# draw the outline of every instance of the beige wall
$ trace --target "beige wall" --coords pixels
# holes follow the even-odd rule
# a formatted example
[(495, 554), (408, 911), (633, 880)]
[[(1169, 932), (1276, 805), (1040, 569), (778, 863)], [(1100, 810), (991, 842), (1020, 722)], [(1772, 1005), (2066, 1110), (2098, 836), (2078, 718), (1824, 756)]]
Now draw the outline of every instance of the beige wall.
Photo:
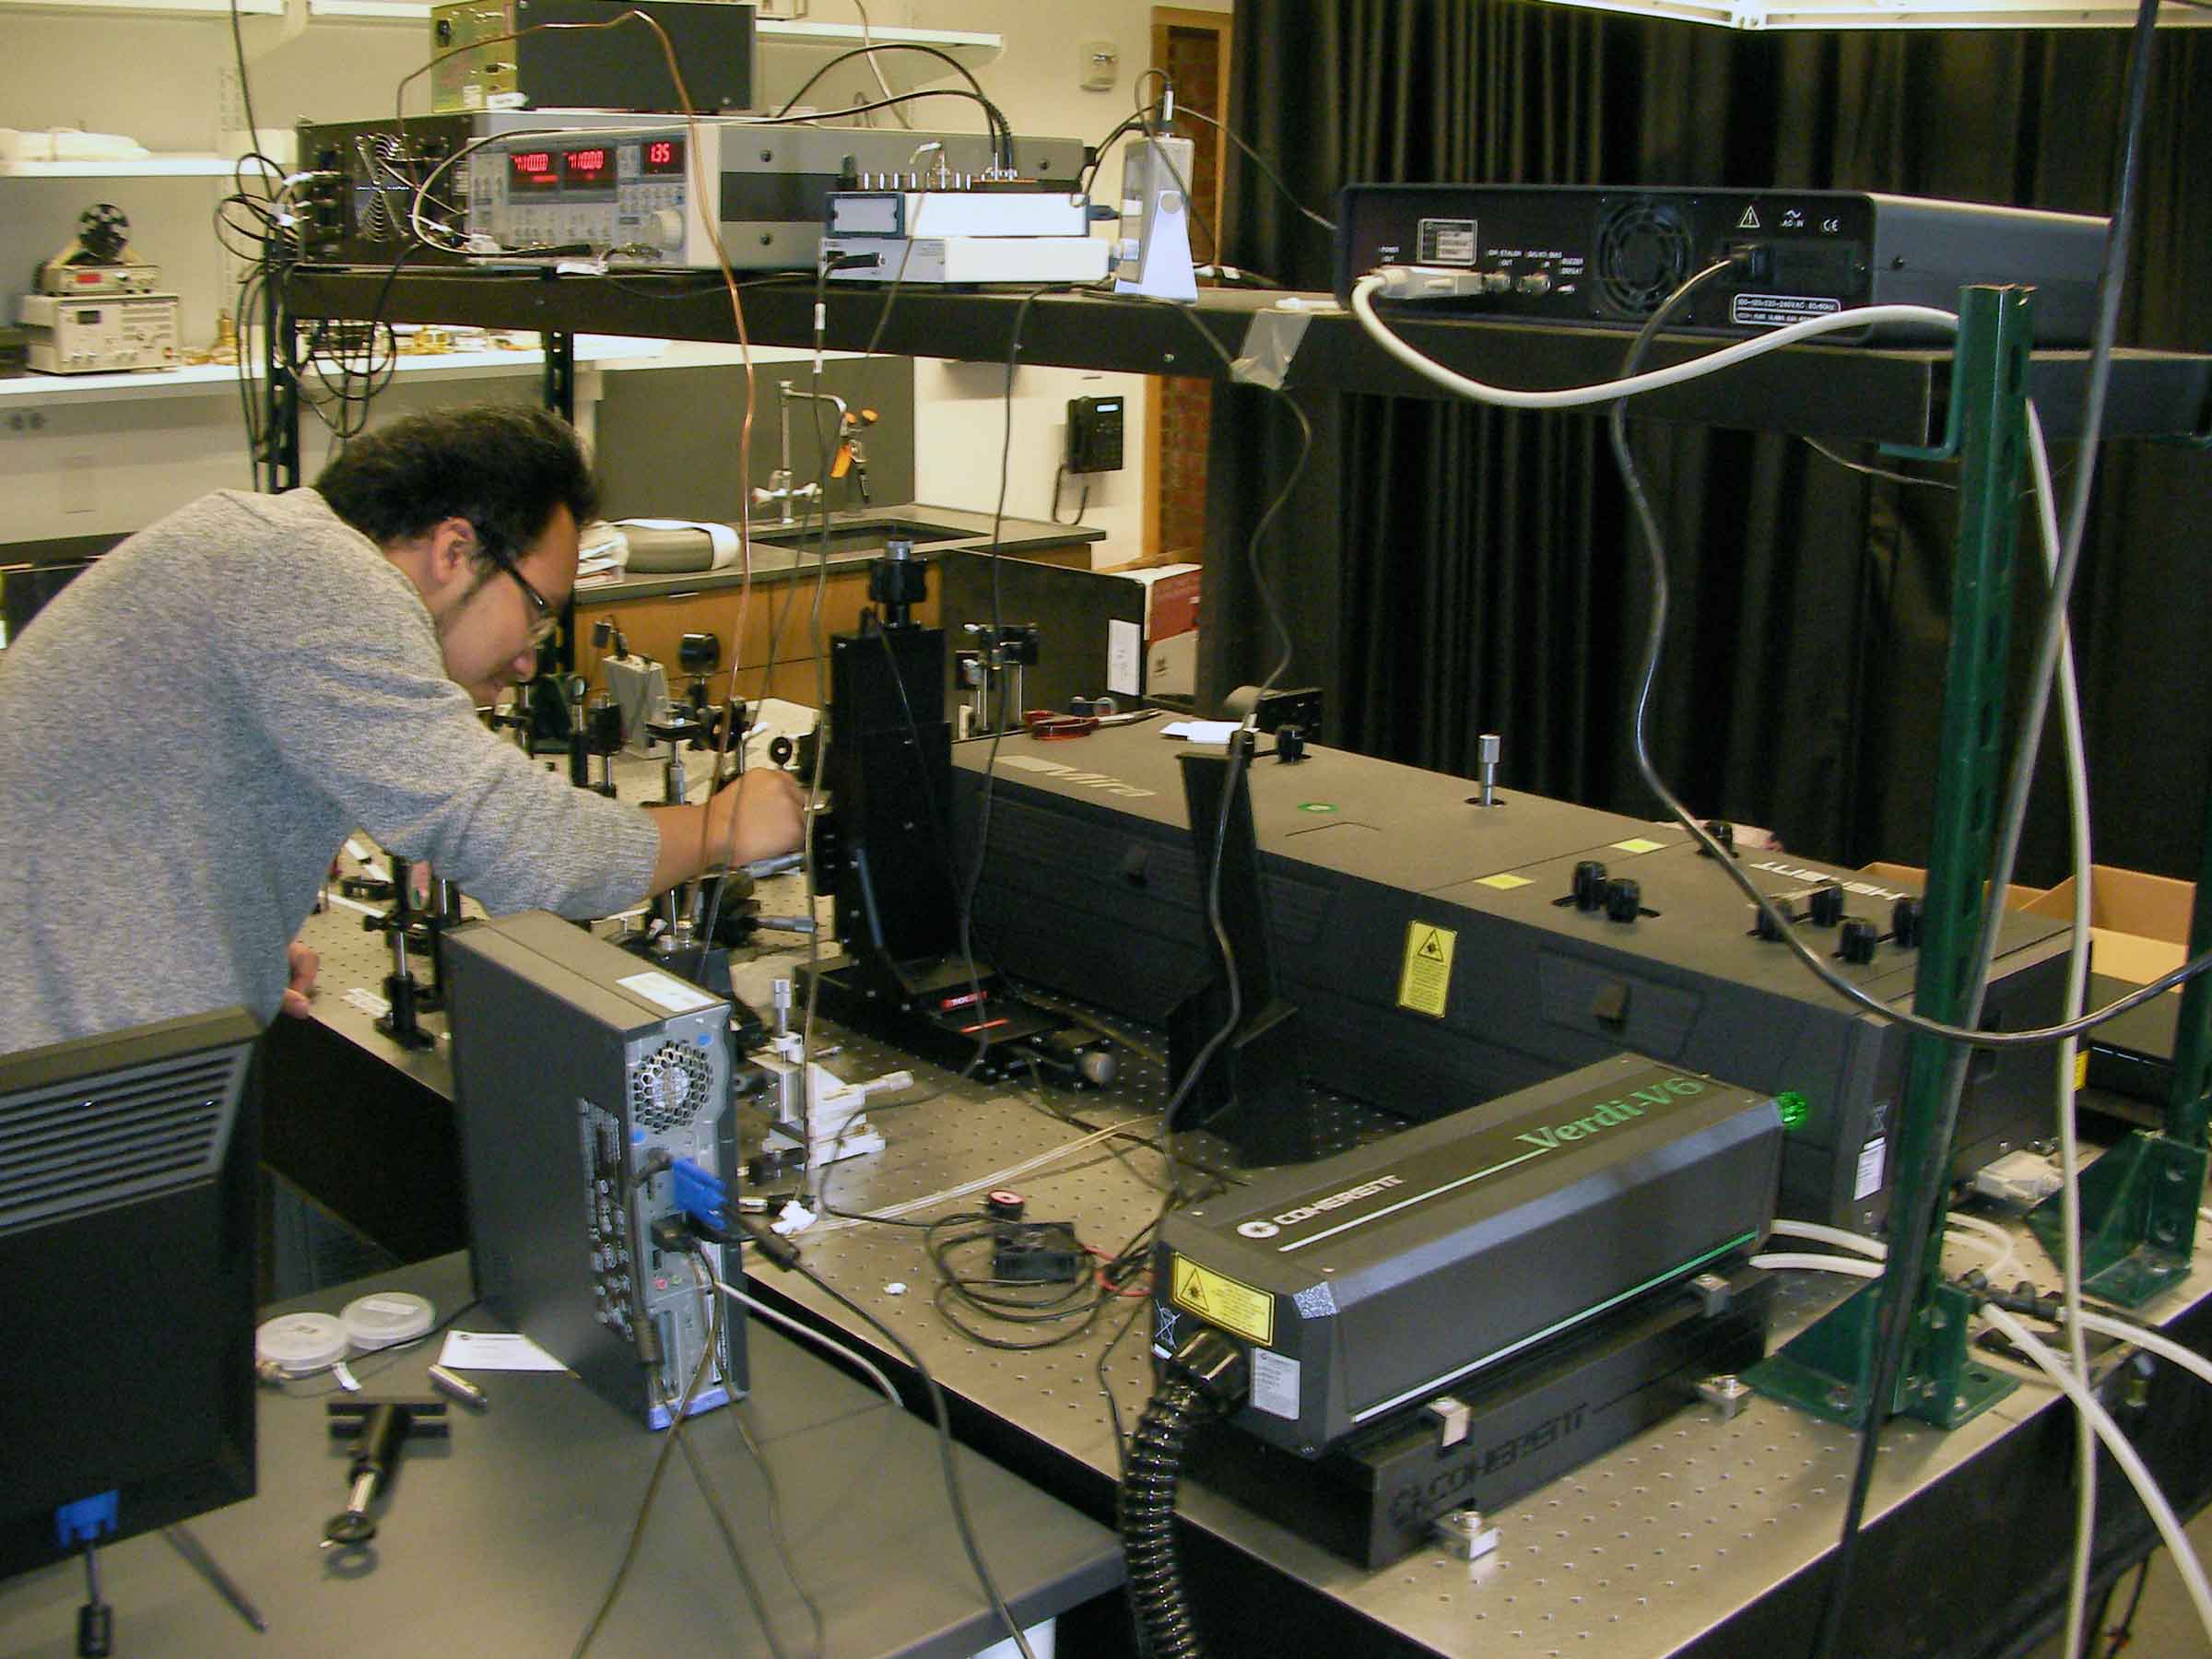
[[(1069, 135), (1096, 143), (1133, 111), (1135, 78), (1150, 64), (1150, 4), (1130, 0), (909, 0), (903, 20), (923, 27), (994, 30), (1006, 38), (1005, 54), (982, 78), (1018, 131)], [(1033, 519), (1048, 516), (1056, 464), (1065, 452), (1065, 406), (1072, 397), (1119, 394), (1127, 399), (1124, 470), (1093, 477), (1085, 522), (1105, 529), (1108, 539), (1093, 551), (1098, 565), (1122, 563), (1140, 556), (1150, 465), (1142, 442), (1150, 382), (1144, 377), (1036, 368), (1017, 371), (1006, 511)], [(917, 406), (924, 429), (918, 433), (917, 468), (923, 489), (987, 511), (996, 500), (1002, 435), (1002, 368), (925, 361), (918, 366)], [(1119, 48), (1119, 73), (1112, 89), (1094, 92), (1079, 86), (1086, 41), (1109, 39)], [(1121, 176), (1118, 158), (1110, 157), (1100, 170), (1097, 199), (1112, 204)], [(814, 16), (827, 20), (840, 15), (841, 0), (815, 0)], [(1080, 485), (1064, 491), (1064, 517), (1073, 512)], [(887, 23), (881, 6), (870, 4), (871, 18)], [(1230, 10), (1226, 0), (1194, 9)]]

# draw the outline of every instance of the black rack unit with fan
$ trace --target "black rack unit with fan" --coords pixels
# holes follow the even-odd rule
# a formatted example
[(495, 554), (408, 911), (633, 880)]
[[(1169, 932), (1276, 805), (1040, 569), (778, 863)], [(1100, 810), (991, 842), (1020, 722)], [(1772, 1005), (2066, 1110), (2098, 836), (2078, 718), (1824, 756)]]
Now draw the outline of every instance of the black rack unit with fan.
[[(1454, 184), (1347, 185), (1339, 197), (1335, 291), (1346, 298), (1359, 276), (1388, 263), (1466, 271), (1481, 290), (1454, 300), (1422, 300), (1422, 311), (1550, 324), (1635, 325), (1699, 268), (1737, 255), (1740, 266), (1706, 285), (1674, 325), (1677, 332), (1751, 335), (1844, 308), (1910, 303), (1951, 309), (1962, 286), (1988, 283), (2033, 283), (2039, 346), (2080, 344), (2088, 338), (2106, 221), (2097, 218), (1857, 192), (1707, 190)], [(1913, 329), (1889, 326), (1829, 336), (1830, 342), (1912, 339)]]

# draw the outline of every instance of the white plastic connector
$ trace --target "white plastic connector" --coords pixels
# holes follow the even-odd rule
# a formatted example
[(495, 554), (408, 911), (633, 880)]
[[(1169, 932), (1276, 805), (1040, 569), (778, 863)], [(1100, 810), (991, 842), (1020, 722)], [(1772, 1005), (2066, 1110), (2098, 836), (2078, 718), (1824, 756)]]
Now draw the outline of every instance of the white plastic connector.
[(2025, 1210), (2058, 1191), (2062, 1183), (2060, 1174), (2050, 1159), (2025, 1149), (2017, 1149), (1977, 1171), (1972, 1182), (1977, 1194)]
[(1379, 292), (1382, 297), (1404, 300), (1440, 300), (1480, 295), (1484, 291), (1481, 274), (1470, 270), (1418, 265), (1388, 265), (1377, 268), (1374, 275), (1381, 279)]

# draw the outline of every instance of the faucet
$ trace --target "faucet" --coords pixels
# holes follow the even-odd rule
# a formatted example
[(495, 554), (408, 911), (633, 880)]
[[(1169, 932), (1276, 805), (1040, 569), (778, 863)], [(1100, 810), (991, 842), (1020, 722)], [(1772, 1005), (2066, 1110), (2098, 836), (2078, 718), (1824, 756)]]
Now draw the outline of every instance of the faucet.
[(794, 390), (793, 381), (779, 381), (778, 404), (781, 464), (771, 472), (770, 487), (750, 491), (754, 507), (775, 505), (781, 510), (776, 523), (781, 528), (797, 524), (792, 505), (800, 500), (824, 500), (822, 480), (794, 487), (791, 461), (791, 405), (795, 402), (820, 402), (831, 405), (838, 416), (838, 449), (830, 467), (831, 477), (841, 476), (848, 460), (853, 468), (863, 501), (866, 501), (865, 462), (855, 433), (877, 419), (874, 410), (853, 411), (842, 398), (831, 394)]

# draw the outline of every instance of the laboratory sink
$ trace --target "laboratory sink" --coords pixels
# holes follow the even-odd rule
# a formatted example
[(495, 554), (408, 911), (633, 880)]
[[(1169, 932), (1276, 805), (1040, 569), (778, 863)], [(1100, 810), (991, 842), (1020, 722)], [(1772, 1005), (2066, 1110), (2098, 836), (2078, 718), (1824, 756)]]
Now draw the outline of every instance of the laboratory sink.
[[(891, 539), (903, 539), (919, 547), (935, 543), (978, 537), (979, 532), (895, 516), (873, 516), (862, 519), (833, 521), (827, 530), (828, 551), (833, 555), (881, 548)], [(757, 527), (751, 533), (756, 542), (798, 549), (812, 555), (822, 544), (824, 532), (819, 524)]]

